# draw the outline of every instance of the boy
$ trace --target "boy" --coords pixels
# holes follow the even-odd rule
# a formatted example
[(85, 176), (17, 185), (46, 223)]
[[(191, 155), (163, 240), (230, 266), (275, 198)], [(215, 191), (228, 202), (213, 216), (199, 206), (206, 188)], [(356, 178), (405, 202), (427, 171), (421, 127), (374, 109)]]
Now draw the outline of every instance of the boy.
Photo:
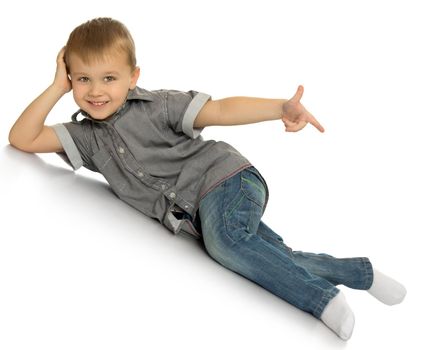
[[(323, 133), (323, 127), (300, 103), (304, 88), (300, 86), (291, 100), (234, 97), (213, 101), (209, 95), (193, 91), (183, 92), (170, 90), (148, 91), (136, 86), (141, 70), (136, 66), (135, 47), (130, 34), (124, 25), (110, 18), (97, 18), (78, 26), (71, 34), (66, 46), (58, 53), (56, 74), (53, 83), (25, 109), (10, 131), (9, 140), (12, 145), (26, 152), (58, 152), (75, 170), (82, 166), (102, 174), (118, 197), (150, 217), (155, 218), (174, 233), (187, 233), (201, 237), (210, 256), (226, 267), (257, 283), (292, 304), (321, 320), (343, 340), (350, 339), (354, 325), (354, 316), (343, 295), (335, 286), (341, 284), (352, 288), (365, 290), (388, 305), (400, 303), (407, 292), (401, 284), (373, 269), (368, 258), (337, 259), (328, 255), (293, 251), (283, 243), (283, 239), (261, 221), (268, 195), (266, 184), (260, 173), (236, 150), (225, 142), (205, 141), (198, 135), (204, 127), (214, 125), (234, 125), (281, 119), (289, 133), (299, 131), (309, 123)], [(71, 90), (80, 110), (72, 116), (72, 122), (51, 126), (44, 125), (45, 119), (58, 100)]]

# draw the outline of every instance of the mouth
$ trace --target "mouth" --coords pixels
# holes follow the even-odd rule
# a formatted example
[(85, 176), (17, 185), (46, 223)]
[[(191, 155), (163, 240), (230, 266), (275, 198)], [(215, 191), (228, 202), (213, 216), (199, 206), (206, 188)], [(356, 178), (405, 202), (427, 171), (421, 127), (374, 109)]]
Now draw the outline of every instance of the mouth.
[(95, 107), (100, 107), (105, 105), (110, 102), (108, 101), (89, 101), (91, 100), (87, 101), (89, 104)]

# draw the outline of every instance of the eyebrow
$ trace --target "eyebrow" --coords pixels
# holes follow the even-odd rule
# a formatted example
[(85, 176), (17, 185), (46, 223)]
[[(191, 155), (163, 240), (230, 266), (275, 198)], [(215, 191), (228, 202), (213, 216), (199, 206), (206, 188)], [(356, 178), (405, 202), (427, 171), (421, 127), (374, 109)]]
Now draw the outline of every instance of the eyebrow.
[[(118, 75), (120, 74), (116, 71), (111, 71), (103, 73), (103, 76), (112, 75)], [(76, 75), (82, 75), (86, 76), (90, 75), (88, 73), (80, 72), (72, 72), (69, 74)]]

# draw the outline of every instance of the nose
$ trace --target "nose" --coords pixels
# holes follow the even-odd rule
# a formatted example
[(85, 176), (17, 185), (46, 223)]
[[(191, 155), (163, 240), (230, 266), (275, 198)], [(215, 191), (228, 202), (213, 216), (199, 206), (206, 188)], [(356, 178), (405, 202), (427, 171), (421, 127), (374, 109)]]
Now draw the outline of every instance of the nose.
[(94, 82), (90, 85), (89, 94), (89, 95), (94, 97), (102, 95), (102, 87), (100, 83), (98, 82)]

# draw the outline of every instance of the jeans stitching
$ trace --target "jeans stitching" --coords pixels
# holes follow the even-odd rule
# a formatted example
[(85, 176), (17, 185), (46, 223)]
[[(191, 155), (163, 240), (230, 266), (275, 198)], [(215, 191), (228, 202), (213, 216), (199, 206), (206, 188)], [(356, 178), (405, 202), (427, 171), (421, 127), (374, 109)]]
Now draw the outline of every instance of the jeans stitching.
[[(244, 196), (249, 200), (256, 204), (260, 207), (263, 208), (265, 203), (265, 199), (266, 195), (264, 186), (262, 189), (256, 182), (255, 182), (250, 179), (249, 179), (244, 176), (246, 171), (246, 170), (241, 173), (240, 184), (240, 189)], [(251, 186), (258, 189), (258, 191), (262, 196), (263, 197), (260, 201), (252, 196), (246, 188), (245, 184), (243, 183), (247, 183)]]

